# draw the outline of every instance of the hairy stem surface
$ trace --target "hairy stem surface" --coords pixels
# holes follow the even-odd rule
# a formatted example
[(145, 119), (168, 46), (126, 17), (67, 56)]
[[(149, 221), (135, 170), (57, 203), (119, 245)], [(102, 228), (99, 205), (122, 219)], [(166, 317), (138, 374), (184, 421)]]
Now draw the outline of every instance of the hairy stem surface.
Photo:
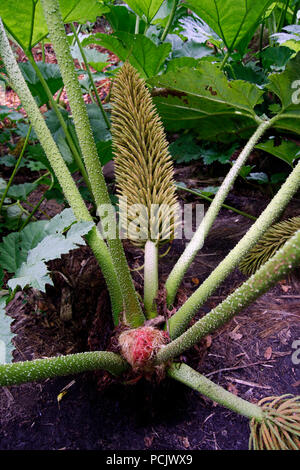
[(93, 370), (104, 369), (117, 376), (122, 374), (128, 368), (128, 364), (117, 354), (110, 352), (97, 352), (87, 352), (57, 357), (5, 364), (0, 364), (0, 386), (7, 386), (30, 382), (43, 380), (49, 378), (68, 375)]
[(178, 288), (187, 270), (193, 261), (197, 253), (202, 247), (205, 239), (223, 204), (231, 188), (241, 169), (253, 148), (266, 130), (275, 122), (271, 120), (262, 122), (248, 142), (228, 173), (214, 198), (208, 210), (193, 237), (172, 270), (166, 282), (167, 298), (167, 302), (170, 307), (173, 304)]
[(156, 244), (150, 240), (148, 240), (145, 245), (144, 277), (144, 302), (145, 310), (147, 318), (153, 318), (157, 316), (157, 312), (155, 302), (155, 298), (157, 297), (158, 289), (158, 248)]
[(175, 338), (181, 334), (186, 328), (189, 322), (207, 299), (221, 283), (239, 263), (243, 257), (261, 237), (271, 224), (275, 222), (288, 203), (300, 187), (300, 161), (267, 207), (235, 247), (208, 277), (202, 284), (172, 317), (169, 322), (169, 329), (171, 338)]
[[(64, 25), (59, 8), (59, 4), (58, 0), (42, 0), (43, 9), (50, 36), (66, 89), (71, 109), (78, 140), (80, 145), (85, 165), (89, 178), (98, 211), (101, 215), (101, 206), (106, 205), (111, 206), (110, 198), (108, 193), (92, 131), (85, 104), (82, 95), (68, 41), (65, 32)], [(123, 301), (125, 308), (125, 320), (130, 326), (135, 327), (143, 324), (145, 319), (140, 306), (130, 273), (122, 244), (116, 230), (115, 237), (108, 238), (108, 243), (119, 282), (122, 294)], [(115, 214), (110, 213), (108, 218), (112, 219), (108, 222), (115, 225)], [(109, 221), (103, 215), (105, 224)]]
[(295, 267), (300, 263), (300, 230), (298, 230), (294, 236), (286, 242), (280, 250), (252, 276), (230, 295), (220, 304), (197, 322), (184, 333), (159, 351), (155, 362), (160, 363), (165, 362), (177, 356), (194, 345), (207, 335), (215, 331), (226, 323), (244, 308), (254, 301), (261, 295), (283, 278)]
[[(58, 148), (34, 100), (19, 68), (6, 36), (2, 22), (0, 19), (0, 54), (7, 70), (12, 86), (19, 97), (30, 121), (61, 186), (64, 194), (78, 221), (91, 221), (93, 220), (60, 153)], [(95, 226), (86, 237), (91, 247), (100, 266), (107, 283), (109, 289), (113, 307), (115, 314), (119, 314), (122, 310), (123, 306), (119, 284), (112, 261), (111, 255), (106, 244), (101, 238)]]
[(216, 384), (199, 373), (184, 363), (174, 363), (168, 368), (167, 375), (202, 394), (221, 405), (250, 419), (254, 418), (258, 421), (263, 421), (263, 411), (260, 406), (251, 403), (229, 392), (222, 387)]

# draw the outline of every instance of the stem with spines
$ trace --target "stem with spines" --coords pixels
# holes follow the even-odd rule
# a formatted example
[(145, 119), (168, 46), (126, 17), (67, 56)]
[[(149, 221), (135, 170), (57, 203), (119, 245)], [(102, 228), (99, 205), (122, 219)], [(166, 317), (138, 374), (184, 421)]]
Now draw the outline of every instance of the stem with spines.
[(54, 99), (50, 89), (49, 89), (48, 85), (35, 61), (31, 51), (26, 51), (26, 54), (42, 85), (46, 93), (50, 103), (50, 105), (55, 113), (60, 124), (62, 128), (71, 151), (75, 161), (87, 187), (92, 195), (90, 184), (86, 170), (82, 161), (82, 159), (70, 134), (68, 128), (62, 115), (60, 111), (57, 103)]
[(221, 283), (239, 263), (243, 257), (255, 244), (269, 227), (276, 220), (300, 187), (300, 161), (296, 166), (285, 182), (264, 211), (239, 242), (224, 259), (206, 279), (202, 284), (182, 306), (169, 320), (169, 330), (171, 338), (175, 338), (185, 331), (188, 324), (198, 310)]
[(157, 295), (158, 291), (158, 246), (152, 240), (148, 240), (145, 245), (144, 273), (144, 302), (145, 312), (148, 319), (153, 318), (157, 316), (157, 312), (155, 303), (155, 299)]
[[(13, 88), (19, 97), (30, 121), (60, 184), (64, 194), (78, 221), (93, 221), (91, 216), (62, 157), (27, 85), (19, 68), (7, 38), (2, 21), (0, 19), (0, 56), (1, 56), (7, 71)], [(116, 274), (109, 249), (106, 244), (101, 238), (97, 228), (93, 228), (86, 237), (88, 242), (96, 257), (108, 286), (112, 303), (112, 308), (115, 315), (119, 315), (123, 309), (123, 305), (119, 283)]]
[(187, 365), (183, 363), (173, 363), (167, 370), (168, 376), (184, 384), (202, 394), (221, 405), (250, 419), (254, 418), (256, 420), (260, 422), (262, 421), (264, 416), (261, 407), (245, 400), (229, 392), (222, 387), (216, 384)]
[[(101, 205), (111, 205), (110, 199), (103, 174), (89, 119), (74, 66), (73, 59), (71, 55), (70, 48), (65, 31), (58, 0), (42, 0), (43, 9), (50, 36), (66, 89), (77, 135), (85, 165), (98, 211)], [(123, 298), (125, 323), (133, 327), (137, 327), (143, 324), (145, 319), (132, 280), (122, 244), (117, 232), (115, 238), (108, 238), (107, 242), (111, 251), (112, 259), (118, 278)], [(113, 227), (115, 223), (115, 213), (111, 222)]]
[(82, 372), (101, 369), (107, 370), (114, 375), (120, 375), (127, 370), (128, 366), (125, 360), (118, 355), (112, 352), (102, 351), (93, 351), (49, 358), (6, 364), (0, 364), (0, 386), (5, 386), (16, 385), (29, 382), (42, 380), (55, 377), (69, 375)]
[(167, 298), (168, 307), (172, 305), (175, 299), (176, 293), (185, 273), (193, 261), (197, 253), (202, 246), (205, 239), (223, 204), (231, 188), (241, 169), (257, 142), (268, 128), (272, 126), (276, 119), (276, 118), (267, 121), (263, 121), (249, 140), (225, 178), (214, 198), (208, 210), (196, 231), (193, 237), (182, 254), (172, 270), (166, 282)]
[(288, 274), (294, 268), (299, 265), (300, 259), (300, 230), (298, 230), (294, 236), (288, 240), (280, 250), (254, 274), (220, 304), (199, 320), (184, 333), (165, 346), (157, 353), (156, 364), (164, 363), (184, 352), (198, 342), (207, 335), (212, 333), (222, 326), (235, 316), (236, 314), (255, 300)]

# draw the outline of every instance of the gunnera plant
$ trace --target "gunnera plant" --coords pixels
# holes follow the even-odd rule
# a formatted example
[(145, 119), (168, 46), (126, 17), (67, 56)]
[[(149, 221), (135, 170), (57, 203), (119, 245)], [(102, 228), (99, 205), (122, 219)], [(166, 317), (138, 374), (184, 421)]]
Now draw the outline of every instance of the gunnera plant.
[[(105, 239), (94, 224), (86, 239), (99, 263), (109, 290), (118, 343), (115, 351), (95, 351), (0, 365), (0, 386), (7, 386), (86, 371), (104, 369), (123, 380), (125, 374), (142, 375), (151, 379), (153, 372), (159, 370), (161, 377), (166, 376), (183, 383), (224, 406), (248, 418), (251, 426), (250, 448), (259, 449), (299, 449), (300, 421), (299, 397), (270, 397), (256, 404), (246, 401), (222, 388), (179, 360), (180, 355), (230, 320), (244, 308), (286, 276), (300, 262), (300, 228), (296, 228), (272, 253), (270, 259), (260, 265), (253, 275), (216, 307), (190, 326), (190, 321), (208, 297), (254, 245), (278, 217), (300, 186), (300, 163), (298, 163), (268, 206), (239, 243), (175, 313), (170, 319), (166, 304), (162, 311), (168, 313), (161, 320), (155, 300), (158, 292), (158, 253), (159, 245), (172, 239), (177, 223), (175, 216), (166, 224), (166, 216), (175, 210), (177, 203), (174, 186), (172, 165), (163, 129), (152, 102), (145, 82), (129, 63), (125, 63), (116, 77), (112, 97), (112, 129), (120, 209), (124, 208), (126, 197), (128, 206), (143, 205), (138, 225), (134, 213), (129, 213), (129, 238), (145, 251), (144, 300), (140, 303), (119, 236)], [(58, 0), (42, 0), (43, 11), (60, 70), (65, 84), (84, 164), (83, 170), (97, 208), (111, 204), (102, 171), (65, 30)], [(0, 20), (0, 53), (11, 83), (21, 100), (28, 117), (77, 220), (92, 222), (92, 218), (34, 99), (21, 73), (10, 45), (3, 25)], [(262, 134), (276, 122), (277, 116), (270, 119), (254, 115), (258, 127), (224, 180), (203, 221), (206, 236), (245, 160)], [(184, 273), (194, 258), (199, 246), (199, 231), (188, 245), (169, 283), (171, 304)], [(114, 226), (116, 219), (113, 211), (109, 216), (108, 225)], [(99, 209), (99, 216), (104, 225), (108, 221)], [(168, 206), (168, 213), (164, 211), (163, 205)], [(161, 210), (152, 211), (153, 205)]]

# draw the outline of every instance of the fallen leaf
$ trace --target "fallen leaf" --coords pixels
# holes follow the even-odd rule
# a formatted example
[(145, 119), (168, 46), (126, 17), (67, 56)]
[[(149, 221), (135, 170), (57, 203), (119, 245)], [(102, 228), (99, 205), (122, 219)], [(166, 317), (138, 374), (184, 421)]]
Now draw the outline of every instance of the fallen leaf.
[(230, 338), (234, 340), (234, 341), (238, 341), (244, 336), (240, 333), (237, 333), (237, 332), (240, 327), (240, 325), (238, 325), (233, 331), (229, 333)]
[(265, 351), (264, 355), (265, 359), (269, 360), (271, 358), (272, 354), (272, 348), (270, 345)]
[(153, 442), (154, 438), (153, 434), (152, 436), (146, 436), (144, 437), (144, 441), (145, 445), (147, 448), (151, 446)]
[(185, 448), (189, 448), (190, 446), (190, 445), (189, 441), (187, 437), (183, 437), (182, 440), (183, 445)]
[(227, 390), (237, 396), (238, 396), (238, 392), (237, 388), (234, 384), (230, 383), (229, 383), (227, 387)]
[(206, 336), (205, 340), (206, 342), (206, 348), (209, 348), (211, 346), (212, 342), (212, 337), (213, 336), (210, 335)]

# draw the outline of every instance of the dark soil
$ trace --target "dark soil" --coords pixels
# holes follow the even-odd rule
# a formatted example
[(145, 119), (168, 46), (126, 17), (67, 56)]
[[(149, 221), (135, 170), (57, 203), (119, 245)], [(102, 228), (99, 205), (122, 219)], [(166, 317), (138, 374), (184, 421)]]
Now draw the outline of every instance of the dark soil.
[[(112, 381), (106, 373), (88, 373), (38, 383), (0, 389), (0, 449), (30, 449), (55, 450), (60, 449), (147, 450), (247, 449), (249, 433), (248, 420), (225, 409), (170, 379), (154, 384), (142, 379), (132, 386)], [(297, 273), (280, 283), (214, 335), (208, 337), (180, 358), (232, 392), (254, 403), (262, 397), (287, 393), (298, 394), (300, 389), (300, 367), (292, 363), (293, 341), (300, 339), (300, 312), (299, 277)], [(54, 287), (48, 287), (46, 296), (32, 290), (25, 294), (20, 292), (9, 306), (8, 313), (14, 318), (13, 329), (15, 333), (15, 361), (107, 347), (112, 329), (108, 296), (100, 270), (88, 247), (83, 247), (49, 264), (53, 273)], [(179, 295), (180, 302), (197, 287), (242, 236), (252, 222), (229, 211), (222, 210), (204, 246), (187, 274)], [(199, 316), (206, 313), (239, 285), (246, 278), (236, 269), (199, 312)], [(254, 194), (242, 195), (235, 190), (226, 202), (257, 215), (268, 202)], [(165, 279), (174, 261), (182, 251), (185, 241), (175, 241), (169, 254), (161, 259), (161, 280)], [(131, 266), (135, 268), (142, 264), (142, 252), (125, 243), (126, 252)], [(283, 217), (299, 214), (299, 204), (295, 199)], [(142, 286), (142, 271), (133, 271), (137, 287)], [(72, 314), (72, 320), (61, 321), (60, 314)], [(59, 402), (58, 396), (66, 386), (66, 393)]]

